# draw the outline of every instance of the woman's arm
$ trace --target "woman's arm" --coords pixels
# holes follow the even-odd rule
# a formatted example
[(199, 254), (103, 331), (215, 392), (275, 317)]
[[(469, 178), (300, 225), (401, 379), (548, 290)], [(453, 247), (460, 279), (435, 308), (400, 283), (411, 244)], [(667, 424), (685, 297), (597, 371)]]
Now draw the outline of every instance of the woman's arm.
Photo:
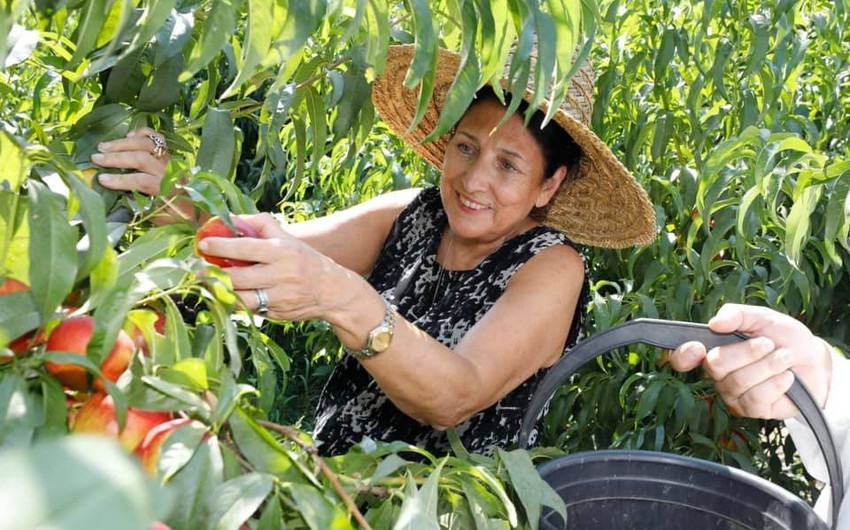
[[(543, 251), (531, 259), (515, 273), (504, 293), (483, 319), (472, 328), (452, 351), (399, 316), (389, 349), (361, 362), (397, 407), (415, 420), (440, 428), (457, 425), (475, 413), (493, 404), (541, 368), (553, 364), (561, 355), (584, 280), (584, 264), (577, 252), (570, 247), (558, 245)], [(270, 318), (289, 320), (323, 319), (329, 322), (344, 345), (351, 350), (363, 349), (369, 332), (384, 318), (385, 306), (380, 296), (362, 276), (340, 265), (279, 228), (273, 239), (206, 239), (206, 252), (225, 257), (252, 256), (261, 263), (257, 266), (228, 269), (234, 286), (250, 308), (257, 307), (253, 290), (260, 288), (268, 291)], [(267, 223), (269, 218), (247, 218), (267, 238), (259, 222)]]
[(326, 216), (295, 224), (291, 224), (284, 227), (288, 233), (305, 242), (340, 265), (361, 275), (369, 273), (375, 264), (395, 220), (403, 209), (422, 191), (418, 187), (383, 194), (350, 208), (336, 212)]

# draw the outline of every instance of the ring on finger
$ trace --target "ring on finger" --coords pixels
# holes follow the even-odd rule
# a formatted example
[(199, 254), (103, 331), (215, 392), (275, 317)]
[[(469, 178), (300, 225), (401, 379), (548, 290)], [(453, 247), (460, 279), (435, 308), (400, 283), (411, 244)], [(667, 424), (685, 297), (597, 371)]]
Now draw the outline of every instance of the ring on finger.
[(168, 148), (165, 140), (161, 137), (155, 134), (148, 134), (147, 137), (153, 142), (154, 146), (152, 153), (155, 158), (162, 158), (168, 152)]
[(263, 316), (268, 313), (268, 297), (265, 289), (257, 288), (259, 289), (255, 289), (255, 293), (257, 301), (257, 314)]

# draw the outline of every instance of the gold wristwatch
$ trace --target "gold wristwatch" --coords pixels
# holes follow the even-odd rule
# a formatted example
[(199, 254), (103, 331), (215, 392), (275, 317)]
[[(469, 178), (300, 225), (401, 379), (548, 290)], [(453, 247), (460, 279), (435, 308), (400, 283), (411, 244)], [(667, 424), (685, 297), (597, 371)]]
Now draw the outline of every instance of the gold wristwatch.
[(368, 333), (366, 345), (363, 349), (355, 351), (346, 348), (346, 352), (357, 359), (369, 358), (382, 352), (389, 348), (394, 335), (395, 321), (395, 312), (387, 301), (381, 298), (385, 305), (385, 311), (384, 316), (380, 323)]

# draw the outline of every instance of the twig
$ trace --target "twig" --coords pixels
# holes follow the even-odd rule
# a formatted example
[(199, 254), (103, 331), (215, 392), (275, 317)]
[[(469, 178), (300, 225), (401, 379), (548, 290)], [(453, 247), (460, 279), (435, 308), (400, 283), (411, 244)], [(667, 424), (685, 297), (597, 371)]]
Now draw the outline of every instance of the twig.
[(298, 445), (310, 455), (319, 467), (321, 471), (331, 483), (334, 489), (343, 501), (358, 523), (365, 530), (372, 530), (370, 526), (350, 496), (342, 486), (337, 476), (319, 455), (317, 449), (314, 445), (308, 443), (301, 439), (298, 431), (292, 428), (267, 421), (257, 420), (258, 424), (277, 433), (281, 434)]

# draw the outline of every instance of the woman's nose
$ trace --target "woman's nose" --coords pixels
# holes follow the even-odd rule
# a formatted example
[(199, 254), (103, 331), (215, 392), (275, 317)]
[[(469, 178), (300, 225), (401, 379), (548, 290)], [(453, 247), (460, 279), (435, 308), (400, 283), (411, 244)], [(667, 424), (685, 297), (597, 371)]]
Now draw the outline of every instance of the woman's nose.
[(464, 172), (462, 180), (464, 189), (471, 192), (485, 189), (489, 184), (489, 178), (486, 161), (480, 156), (469, 164)]

